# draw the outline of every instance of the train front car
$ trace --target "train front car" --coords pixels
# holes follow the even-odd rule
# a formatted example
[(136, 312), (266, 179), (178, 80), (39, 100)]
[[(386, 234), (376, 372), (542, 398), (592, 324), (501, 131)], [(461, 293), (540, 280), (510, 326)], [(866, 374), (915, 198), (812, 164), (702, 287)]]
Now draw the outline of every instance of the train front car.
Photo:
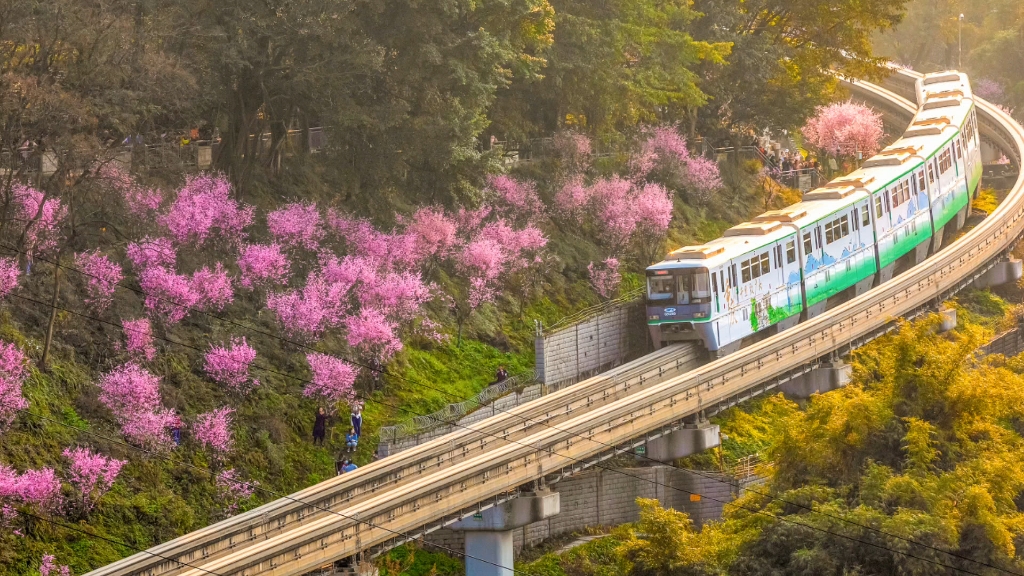
[(798, 317), (802, 308), (798, 265), (786, 247), (794, 244), (795, 232), (778, 222), (748, 222), (727, 230), (725, 236), (702, 245), (681, 248), (669, 254), (665, 260), (647, 269), (647, 310), (650, 333), (656, 346), (683, 341), (700, 341), (714, 356), (737, 350), (740, 345), (775, 325)]

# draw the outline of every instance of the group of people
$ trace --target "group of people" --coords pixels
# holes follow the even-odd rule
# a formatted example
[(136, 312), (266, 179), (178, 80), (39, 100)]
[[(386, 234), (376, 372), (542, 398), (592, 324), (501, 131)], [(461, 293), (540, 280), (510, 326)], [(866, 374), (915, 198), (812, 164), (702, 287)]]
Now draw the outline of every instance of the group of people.
[[(817, 170), (819, 167), (817, 160), (812, 158), (808, 159), (804, 159), (800, 153), (787, 150), (780, 151), (777, 156), (775, 150), (771, 150), (765, 156), (769, 164), (774, 167), (780, 169), (783, 173), (808, 169)], [(765, 150), (761, 149), (763, 155)]]

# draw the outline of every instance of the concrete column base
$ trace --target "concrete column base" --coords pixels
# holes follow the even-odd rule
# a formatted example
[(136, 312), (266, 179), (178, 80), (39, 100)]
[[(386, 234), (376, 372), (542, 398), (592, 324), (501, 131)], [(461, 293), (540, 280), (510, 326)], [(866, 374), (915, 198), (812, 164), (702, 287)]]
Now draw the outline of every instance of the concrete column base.
[(933, 254), (937, 252), (941, 249), (944, 235), (944, 227), (941, 227), (933, 233), (931, 245), (931, 253)]
[(942, 321), (939, 328), (939, 332), (942, 333), (948, 332), (956, 328), (957, 322), (957, 313), (955, 308), (944, 308), (939, 312), (942, 317)]
[(558, 514), (560, 510), (560, 498), (559, 493), (545, 490), (525, 493), (515, 499), (460, 520), (452, 525), (452, 529), (465, 531), (465, 557), (466, 576), (514, 576), (514, 567), (513, 530)]
[(986, 273), (974, 281), (973, 288), (981, 289), (1013, 282), (1020, 280), (1022, 276), (1022, 264), (1024, 264), (1021, 260), (1011, 258), (999, 262)]
[(646, 445), (646, 455), (651, 459), (662, 462), (671, 462), (677, 459), (692, 455), (720, 445), (720, 430), (718, 425), (704, 423), (693, 428), (689, 427), (677, 430), (666, 435), (650, 441)]
[(787, 395), (797, 398), (805, 399), (817, 393), (824, 393), (844, 386), (849, 383), (852, 371), (852, 367), (840, 361), (835, 361), (816, 368), (807, 373), (792, 379), (780, 385), (780, 390)]

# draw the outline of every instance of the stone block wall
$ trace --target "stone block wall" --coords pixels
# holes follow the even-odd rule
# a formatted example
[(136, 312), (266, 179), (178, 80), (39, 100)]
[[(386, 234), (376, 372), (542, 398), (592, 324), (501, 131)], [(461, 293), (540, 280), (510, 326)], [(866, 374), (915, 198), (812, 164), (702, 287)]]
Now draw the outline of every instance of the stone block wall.
[[(739, 488), (735, 480), (730, 477), (707, 472), (696, 473), (667, 466), (591, 470), (557, 483), (554, 487), (561, 495), (560, 513), (547, 519), (516, 529), (513, 534), (516, 553), (526, 547), (536, 545), (550, 537), (582, 530), (589, 527), (613, 526), (638, 521), (637, 498), (656, 498), (663, 506), (686, 512), (697, 527), (721, 516), (724, 503), (734, 500)], [(464, 542), (461, 531), (442, 529), (426, 535), (427, 544), (438, 545), (457, 552), (464, 551)]]

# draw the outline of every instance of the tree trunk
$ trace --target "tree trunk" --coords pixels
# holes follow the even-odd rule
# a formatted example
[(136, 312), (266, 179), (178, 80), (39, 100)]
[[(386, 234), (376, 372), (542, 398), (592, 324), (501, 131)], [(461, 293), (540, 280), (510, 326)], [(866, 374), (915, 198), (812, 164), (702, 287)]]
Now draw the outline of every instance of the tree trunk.
[[(60, 268), (58, 264), (54, 264), (54, 284), (51, 302), (51, 312), (48, 324), (44, 346), (40, 362), (40, 366), (45, 370), (49, 370), (48, 363), (48, 358), (51, 347), (53, 335), (57, 314), (57, 309), (56, 305), (59, 297), (60, 279)], [(59, 263), (59, 253), (57, 258)]]

